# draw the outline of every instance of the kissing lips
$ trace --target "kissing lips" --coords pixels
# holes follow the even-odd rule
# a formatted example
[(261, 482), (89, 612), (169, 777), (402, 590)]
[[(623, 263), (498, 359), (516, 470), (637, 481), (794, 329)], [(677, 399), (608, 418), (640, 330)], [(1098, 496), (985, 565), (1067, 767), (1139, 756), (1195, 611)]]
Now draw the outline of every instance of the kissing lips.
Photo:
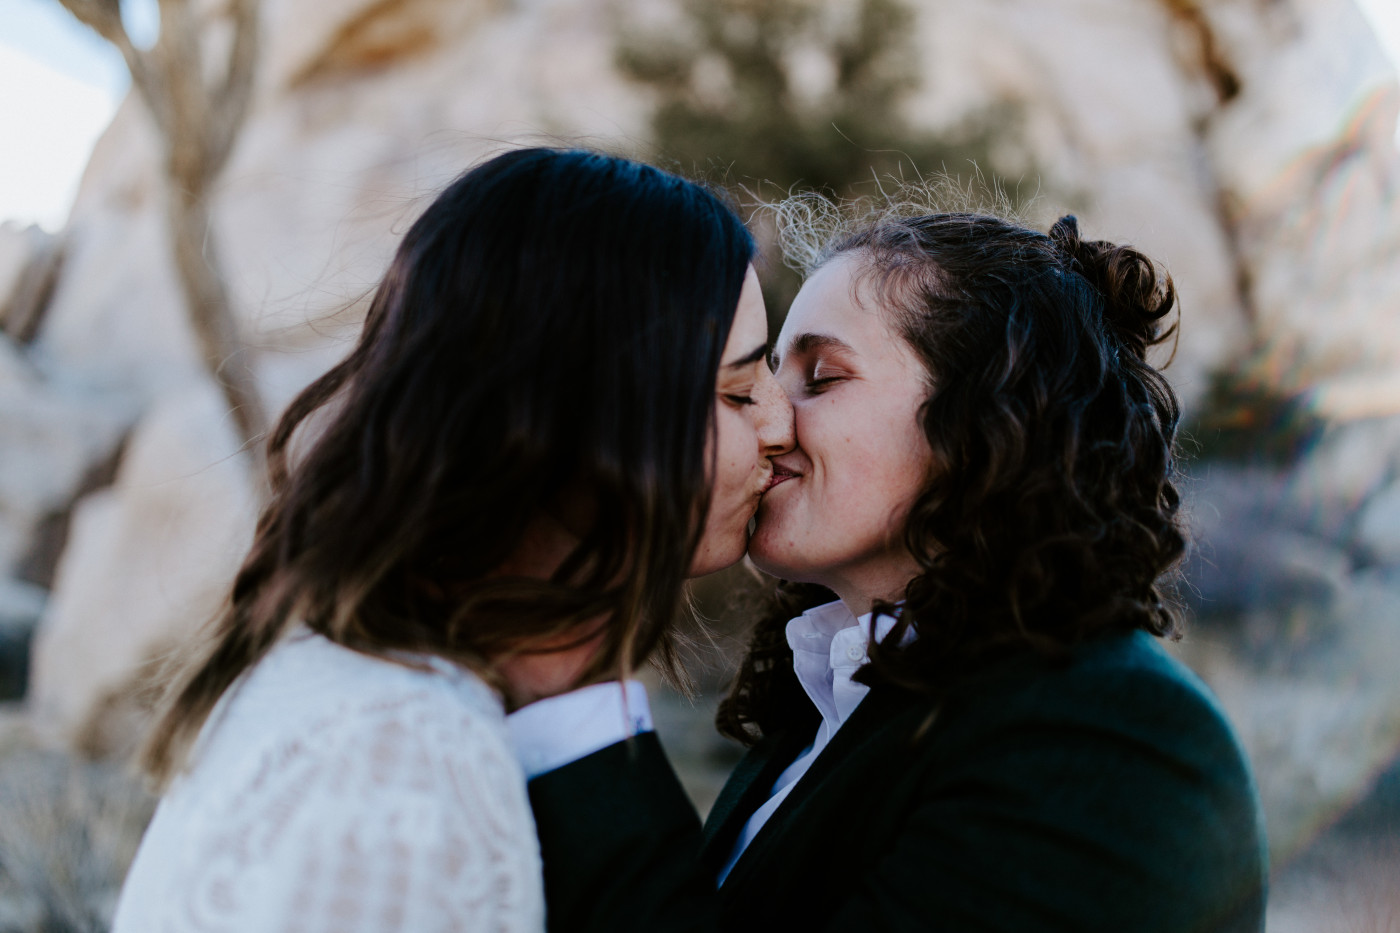
[(775, 463), (773, 469), (773, 473), (767, 486), (764, 491), (766, 493), (782, 483), (800, 476), (801, 474)]

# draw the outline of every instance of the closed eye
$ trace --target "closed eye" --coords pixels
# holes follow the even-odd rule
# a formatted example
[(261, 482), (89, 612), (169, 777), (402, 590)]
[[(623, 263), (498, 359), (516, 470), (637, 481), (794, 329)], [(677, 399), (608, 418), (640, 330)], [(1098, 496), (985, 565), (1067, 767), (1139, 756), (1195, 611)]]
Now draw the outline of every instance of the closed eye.
[(806, 381), (805, 387), (809, 394), (818, 394), (835, 384), (844, 380), (847, 377), (839, 376), (828, 376), (830, 377), (813, 378)]

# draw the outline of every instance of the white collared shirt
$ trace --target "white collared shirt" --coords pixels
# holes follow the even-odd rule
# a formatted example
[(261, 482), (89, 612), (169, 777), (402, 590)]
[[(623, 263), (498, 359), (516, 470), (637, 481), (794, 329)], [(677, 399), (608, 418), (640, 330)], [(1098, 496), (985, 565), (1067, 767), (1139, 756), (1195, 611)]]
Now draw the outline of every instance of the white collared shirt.
[[(822, 720), (812, 743), (777, 779), (766, 802), (754, 811), (745, 825), (718, 876), (721, 885), (744, 851), (866, 695), (870, 688), (851, 679), (867, 659), (867, 646), (871, 639), (871, 613), (855, 618), (842, 602), (836, 601), (815, 608), (790, 621), (786, 630), (787, 640), (793, 652), (795, 673), (801, 685), (820, 713)], [(875, 626), (875, 640), (879, 642), (890, 630), (897, 620), (883, 614)]]
[(507, 729), (513, 749), (527, 779), (531, 779), (643, 732), (652, 731), (653, 725), (645, 686), (638, 681), (613, 681), (589, 686), (527, 705), (506, 717)]
[[(785, 633), (794, 655), (794, 670), (799, 681), (823, 718), (813, 742), (776, 780), (769, 799), (750, 816), (718, 878), (721, 885), (742, 853), (870, 690), (851, 678), (866, 661), (871, 627), (871, 614), (855, 618), (840, 600), (814, 608), (789, 622)], [(652, 719), (644, 686), (634, 681), (597, 684), (531, 704), (506, 717), (510, 739), (527, 778), (537, 777), (632, 736), (652, 729)], [(875, 626), (875, 641), (882, 639), (896, 623), (894, 618), (882, 615)]]

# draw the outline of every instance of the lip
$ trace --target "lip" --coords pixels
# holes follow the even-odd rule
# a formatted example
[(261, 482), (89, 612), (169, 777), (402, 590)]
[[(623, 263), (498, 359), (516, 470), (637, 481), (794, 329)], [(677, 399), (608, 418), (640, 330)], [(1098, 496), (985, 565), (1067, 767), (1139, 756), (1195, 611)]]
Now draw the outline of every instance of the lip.
[(765, 494), (777, 486), (783, 483), (800, 477), (802, 475), (790, 469), (789, 469), (775, 463), (773, 472), (764, 490)]

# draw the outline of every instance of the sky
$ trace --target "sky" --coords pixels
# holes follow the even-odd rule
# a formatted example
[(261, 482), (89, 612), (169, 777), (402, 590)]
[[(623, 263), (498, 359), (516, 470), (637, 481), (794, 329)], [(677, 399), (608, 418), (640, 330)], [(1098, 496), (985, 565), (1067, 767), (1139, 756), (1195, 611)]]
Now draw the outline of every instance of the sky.
[[(1356, 0), (1357, 4), (1371, 22), (1383, 47), (1396, 67), (1400, 70), (1400, 0)], [(1396, 136), (1400, 140), (1400, 130)]]
[[(119, 54), (59, 6), (58, 0), (0, 0), (0, 142), (0, 219), (37, 224), (55, 232), (63, 227), (92, 148), (128, 89), (129, 78)], [(1375, 26), (1392, 60), (1400, 67), (1400, 0), (1356, 0)], [(122, 6), (128, 29), (138, 45), (149, 45), (158, 31), (156, 0), (123, 0)]]
[[(94, 143), (110, 121), (130, 82), (120, 53), (62, 9), (56, 0), (0, 0), (0, 220), (36, 223), (55, 232), (63, 226)], [(159, 28), (155, 0), (123, 0), (129, 31), (140, 45), (149, 45)]]

